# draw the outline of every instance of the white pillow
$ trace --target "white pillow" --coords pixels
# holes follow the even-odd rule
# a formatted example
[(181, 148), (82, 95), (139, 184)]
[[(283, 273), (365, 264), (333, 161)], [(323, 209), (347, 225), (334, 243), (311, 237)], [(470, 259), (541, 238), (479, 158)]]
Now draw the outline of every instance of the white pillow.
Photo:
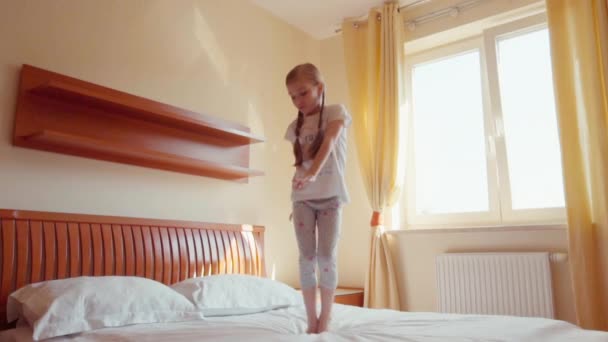
[(172, 285), (173, 289), (182, 294), (200, 308), (206, 317), (249, 314), (302, 304), (302, 298), (300, 293), (286, 284), (268, 278), (246, 275), (232, 274), (230, 275), (215, 275), (189, 279)]
[(9, 296), (7, 306), (7, 318), (9, 322), (23, 317), (33, 329), (33, 339), (37, 340), (92, 330), (105, 327), (113, 327), (141, 323), (170, 322), (202, 319), (203, 315), (188, 299), (161, 283), (149, 279), (136, 277), (108, 276), (106, 277), (81, 277), (41, 282), (25, 286)]

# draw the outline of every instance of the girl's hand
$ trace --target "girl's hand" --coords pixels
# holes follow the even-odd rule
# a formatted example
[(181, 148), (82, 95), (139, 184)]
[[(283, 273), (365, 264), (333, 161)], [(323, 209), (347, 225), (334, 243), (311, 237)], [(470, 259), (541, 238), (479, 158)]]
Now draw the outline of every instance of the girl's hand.
[(294, 177), (294, 178), (292, 183), (293, 189), (299, 190), (304, 188), (308, 183), (313, 182), (316, 180), (316, 176), (313, 175), (307, 172), (304, 176), (300, 177)]

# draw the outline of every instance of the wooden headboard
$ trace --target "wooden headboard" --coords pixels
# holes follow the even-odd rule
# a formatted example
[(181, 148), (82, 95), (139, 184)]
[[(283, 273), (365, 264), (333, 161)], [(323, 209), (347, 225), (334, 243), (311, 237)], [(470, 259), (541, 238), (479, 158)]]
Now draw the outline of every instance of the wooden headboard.
[(48, 280), (82, 276), (120, 275), (145, 277), (159, 281), (168, 285), (192, 277), (215, 274), (238, 273), (265, 276), (264, 247), (264, 227), (234, 224), (225, 224), (74, 214), (0, 209), (0, 328), (6, 324), (5, 314), (7, 298), (13, 291), (27, 284)]

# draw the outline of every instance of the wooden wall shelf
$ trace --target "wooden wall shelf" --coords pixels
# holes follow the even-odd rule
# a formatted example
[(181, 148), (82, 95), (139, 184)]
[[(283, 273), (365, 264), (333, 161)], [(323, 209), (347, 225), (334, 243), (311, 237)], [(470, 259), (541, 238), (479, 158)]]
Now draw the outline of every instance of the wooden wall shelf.
[(107, 111), (130, 116), (140, 120), (144, 120), (193, 132), (208, 136), (213, 136), (235, 144), (246, 144), (262, 142), (263, 139), (246, 132), (222, 126), (204, 119), (199, 114), (186, 111), (182, 109), (134, 96), (127, 96), (118, 97), (109, 95), (57, 81), (51, 81), (30, 90), (32, 93), (61, 99), (88, 106), (93, 106)]
[(122, 92), (30, 66), (25, 64), (22, 68), (13, 142), (18, 146), (167, 170), (228, 180), (245, 181), (250, 177), (264, 175), (261, 171), (249, 169), (249, 145), (265, 140), (252, 134), (247, 127)]

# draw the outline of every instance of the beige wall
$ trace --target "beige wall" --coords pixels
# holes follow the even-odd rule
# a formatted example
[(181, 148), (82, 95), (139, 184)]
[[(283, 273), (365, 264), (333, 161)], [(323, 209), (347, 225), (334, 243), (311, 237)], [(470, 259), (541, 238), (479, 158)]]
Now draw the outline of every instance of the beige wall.
[[(245, 1), (165, 0), (56, 0), (52, 1), (10, 0), (0, 2), (0, 148), (0, 208), (7, 208), (221, 222), (261, 224), (267, 227), (267, 263), (271, 272), (273, 264), (278, 278), (293, 284), (297, 283), (297, 249), (288, 218), (290, 210), (289, 191), (292, 159), (289, 144), (282, 139), (285, 127), (295, 114), (284, 87), (284, 75), (292, 65), (306, 61), (319, 63), (320, 43)], [(145, 97), (230, 120), (250, 126), (253, 132), (267, 137), (267, 142), (252, 146), (251, 167), (266, 171), (266, 176), (252, 179), (249, 185), (19, 148), (10, 145), (19, 69), (23, 62)]]

